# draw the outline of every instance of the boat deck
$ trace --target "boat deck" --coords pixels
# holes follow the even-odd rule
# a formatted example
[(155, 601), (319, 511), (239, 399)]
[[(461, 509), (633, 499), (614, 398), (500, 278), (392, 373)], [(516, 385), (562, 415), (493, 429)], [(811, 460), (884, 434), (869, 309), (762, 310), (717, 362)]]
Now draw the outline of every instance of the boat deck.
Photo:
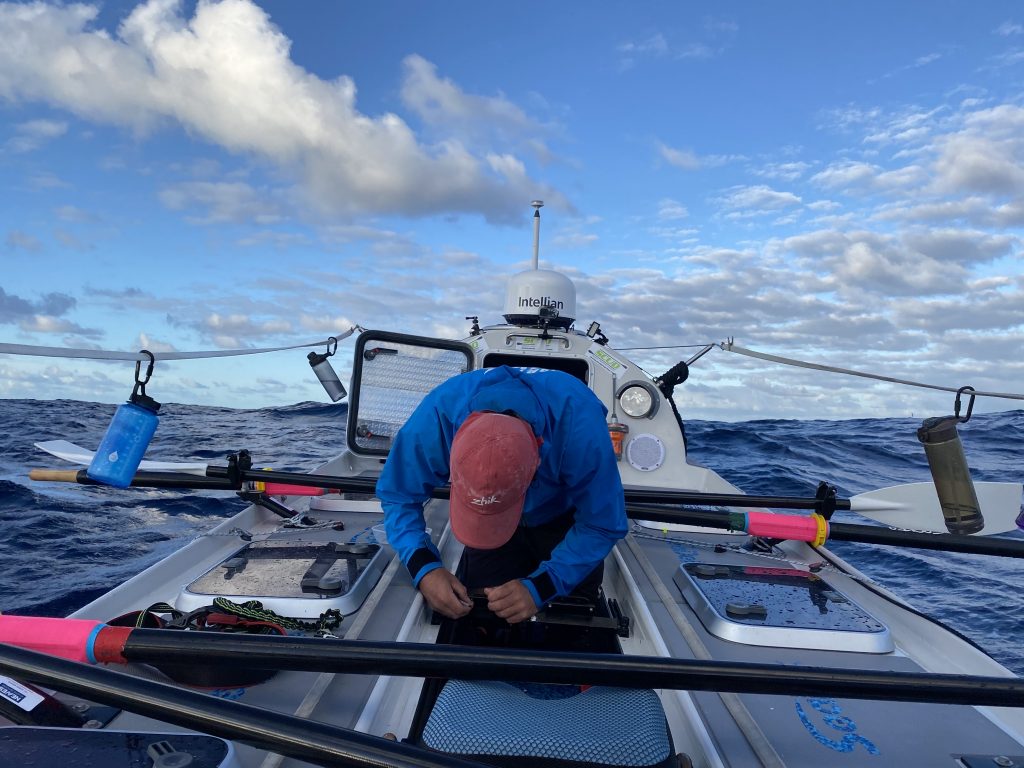
[[(872, 587), (827, 564), (809, 578), (807, 566), (823, 561), (822, 552), (791, 542), (768, 553), (745, 552), (737, 547), (746, 537), (700, 529), (668, 532), (634, 526), (634, 532), (618, 545), (607, 561), (604, 588), (631, 620), (631, 636), (620, 641), (624, 654), (864, 670), (1002, 675), (1009, 673), (972, 645)], [(676, 750), (688, 753), (696, 765), (752, 766), (897, 765), (956, 766), (961, 755), (1006, 756), (1024, 765), (1024, 746), (1010, 734), (1022, 730), (1018, 711), (887, 701), (659, 690)], [(242, 527), (257, 539), (278, 542), (302, 540), (351, 544), (371, 542), (372, 528), (383, 519), (374, 502), (336, 500), (315, 502), (310, 514), (320, 526), (311, 530), (278, 528), (280, 520), (259, 509), (249, 509), (131, 581), (101, 598), (76, 615), (104, 620), (158, 602), (180, 600), (184, 587), (236, 553), (243, 541), (231, 531)], [(401, 740), (409, 733), (423, 679), (354, 674), (324, 674), (286, 671), (257, 686), (215, 689), (211, 694), (376, 735), (394, 734)], [(376, 561), (380, 577), (356, 612), (346, 616), (336, 635), (348, 639), (434, 643), (438, 632), (405, 570), (387, 547)], [(426, 506), (427, 523), (447, 565), (454, 568), (462, 549), (446, 529), (446, 502), (435, 500)], [(304, 765), (238, 744), (238, 756), (246, 768)], [(131, 713), (121, 713), (108, 727), (131, 730), (179, 731)], [(812, 627), (769, 633), (758, 605), (776, 616), (780, 611)], [(740, 614), (715, 617), (714, 602), (720, 598)], [(682, 575), (682, 564), (704, 564), (688, 577)], [(961, 660), (955, 670), (942, 661), (950, 657)], [(157, 672), (139, 667), (134, 671), (159, 677)]]

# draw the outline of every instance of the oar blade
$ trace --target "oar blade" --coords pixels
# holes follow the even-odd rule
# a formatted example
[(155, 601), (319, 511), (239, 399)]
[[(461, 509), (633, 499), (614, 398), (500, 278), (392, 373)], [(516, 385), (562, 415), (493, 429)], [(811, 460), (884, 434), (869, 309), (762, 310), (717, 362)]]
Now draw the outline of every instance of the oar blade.
[[(948, 533), (935, 487), (930, 481), (892, 486), (860, 494), (851, 498), (851, 510), (863, 516), (895, 528), (942, 533)], [(1017, 530), (1016, 520), (1021, 511), (1021, 503), (1024, 486), (1020, 483), (976, 482), (974, 484), (985, 525), (977, 535), (991, 535)]]
[[(57, 457), (73, 463), (87, 466), (91, 463), (94, 453), (74, 443), (64, 440), (54, 440), (34, 443), (35, 447)], [(143, 460), (139, 466), (139, 470), (146, 471), (158, 471), (184, 473), (205, 476), (207, 467), (206, 463), (187, 463)]]

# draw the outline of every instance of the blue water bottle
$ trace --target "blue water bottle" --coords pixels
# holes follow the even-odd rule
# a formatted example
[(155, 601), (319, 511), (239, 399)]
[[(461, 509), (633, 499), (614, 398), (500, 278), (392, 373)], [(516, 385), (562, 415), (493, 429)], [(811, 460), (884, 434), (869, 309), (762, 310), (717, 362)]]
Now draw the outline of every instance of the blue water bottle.
[(146, 395), (145, 386), (152, 374), (155, 358), (146, 350), (141, 351), (150, 356), (150, 362), (144, 379), (139, 378), (141, 361), (136, 361), (136, 383), (128, 402), (119, 405), (109, 426), (87, 470), (88, 477), (98, 482), (120, 488), (129, 487), (158, 424), (157, 412), (161, 404)]

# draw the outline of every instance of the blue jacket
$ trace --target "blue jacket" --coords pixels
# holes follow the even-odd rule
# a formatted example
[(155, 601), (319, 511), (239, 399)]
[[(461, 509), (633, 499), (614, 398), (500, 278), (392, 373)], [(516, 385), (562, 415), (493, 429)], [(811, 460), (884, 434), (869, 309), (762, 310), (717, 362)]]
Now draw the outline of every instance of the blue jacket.
[(426, 396), (396, 436), (376, 489), (384, 509), (387, 537), (417, 584), (427, 572), (442, 566), (438, 551), (426, 534), (423, 507), (434, 488), (449, 482), (449, 455), (453, 437), (465, 419), (474, 411), (511, 409), (531, 424), (535, 434), (542, 438), (539, 468), (527, 492), (521, 525), (536, 526), (560, 517), (575, 506), (575, 523), (545, 563), (523, 581), (540, 607), (557, 595), (568, 595), (606, 556), (627, 530), (624, 494), (605, 419), (607, 409), (586, 385), (567, 373), (535, 368), (501, 367), (472, 371), (449, 379)]

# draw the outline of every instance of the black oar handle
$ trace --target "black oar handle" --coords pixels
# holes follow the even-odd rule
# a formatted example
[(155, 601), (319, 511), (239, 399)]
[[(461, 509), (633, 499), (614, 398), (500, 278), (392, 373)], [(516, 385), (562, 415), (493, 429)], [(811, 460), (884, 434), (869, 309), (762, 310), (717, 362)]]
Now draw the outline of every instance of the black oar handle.
[[(18, 679), (38, 684), (92, 701), (112, 706), (222, 738), (239, 740), (289, 757), (323, 766), (388, 766), (392, 768), (483, 768), (479, 763), (444, 755), (351, 730), (137, 677), (6, 645), (0, 643), (0, 671)], [(171, 635), (208, 634), (160, 630)]]
[[(214, 477), (204, 477), (192, 474), (154, 471), (139, 471), (132, 477), (131, 486), (136, 487), (224, 490), (237, 490), (237, 486), (225, 479)], [(89, 477), (86, 469), (60, 471), (32, 470), (29, 478), (37, 480), (56, 480), (72, 482), (85, 485), (104, 485)]]
[(609, 686), (866, 699), (983, 706), (1024, 706), (1024, 681), (1012, 678), (813, 667), (602, 654), (493, 649), (408, 643), (352, 641), (284, 636), (237, 635), (135, 628), (124, 645), (123, 654), (128, 660), (148, 663), (201, 661), (211, 664), (322, 672), (601, 685)]

